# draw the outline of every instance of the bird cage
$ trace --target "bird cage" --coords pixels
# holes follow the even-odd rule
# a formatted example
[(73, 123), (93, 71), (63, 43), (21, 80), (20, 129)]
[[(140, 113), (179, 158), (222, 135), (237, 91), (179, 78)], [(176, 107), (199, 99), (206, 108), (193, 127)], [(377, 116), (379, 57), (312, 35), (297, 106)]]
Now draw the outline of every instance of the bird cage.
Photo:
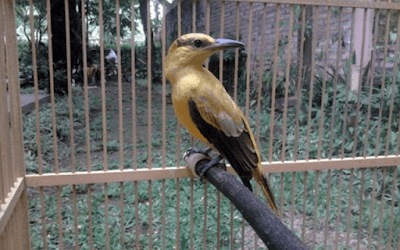
[[(246, 47), (216, 53), (204, 64), (221, 82), (248, 119), (260, 149), (263, 169), (271, 185), (279, 211), (279, 219), (311, 249), (396, 249), (400, 247), (399, 195), (400, 171), (400, 66), (400, 1), (318, 0), (283, 0), (121, 1), (62, 0), (18, 1), (0, 0), (0, 128), (0, 249), (221, 249), (256, 249), (265, 247), (235, 206), (210, 184), (194, 178), (181, 156), (189, 147), (206, 148), (204, 144), (194, 140), (176, 120), (171, 101), (171, 90), (164, 76), (163, 63), (170, 44), (185, 33), (204, 33), (216, 38), (227, 38), (243, 42)], [(254, 185), (254, 193), (265, 202), (260, 190)]]

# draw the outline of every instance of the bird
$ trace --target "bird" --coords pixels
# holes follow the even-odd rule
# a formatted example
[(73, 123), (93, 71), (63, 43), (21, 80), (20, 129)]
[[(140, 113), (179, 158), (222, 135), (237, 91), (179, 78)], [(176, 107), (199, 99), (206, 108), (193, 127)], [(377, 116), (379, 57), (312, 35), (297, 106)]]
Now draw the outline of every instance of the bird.
[(171, 83), (172, 101), (175, 113), (180, 124), (188, 130), (192, 136), (206, 143), (210, 148), (203, 152), (207, 153), (212, 149), (217, 150), (220, 156), (215, 159), (218, 161), (224, 158), (229, 162), (241, 179), (244, 185), (252, 191), (250, 180), (254, 178), (261, 187), (270, 207), (277, 213), (277, 207), (269, 184), (262, 171), (260, 153), (248, 121), (242, 111), (236, 104), (218, 79), (207, 69), (203, 65), (206, 59), (216, 52), (221, 50), (244, 47), (243, 42), (227, 39), (214, 39), (206, 34), (198, 33), (189, 33), (179, 37), (171, 44), (164, 62), (165, 77)]

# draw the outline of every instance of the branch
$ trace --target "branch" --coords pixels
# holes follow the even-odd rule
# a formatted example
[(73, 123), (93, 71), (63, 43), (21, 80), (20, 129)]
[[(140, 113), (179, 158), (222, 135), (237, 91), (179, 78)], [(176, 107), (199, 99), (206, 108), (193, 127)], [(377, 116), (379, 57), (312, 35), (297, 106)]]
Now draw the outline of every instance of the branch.
[[(285, 249), (291, 250), (300, 249), (308, 249), (308, 247), (302, 243), (298, 237), (290, 231), (262, 201), (256, 197), (253, 193), (230, 174), (225, 171), (216, 164), (216, 165), (208, 169), (204, 177), (231, 201), (255, 231), (260, 238), (270, 250)], [(210, 158), (200, 153), (192, 153), (183, 158), (193, 173), (200, 173), (204, 164), (210, 161)]]

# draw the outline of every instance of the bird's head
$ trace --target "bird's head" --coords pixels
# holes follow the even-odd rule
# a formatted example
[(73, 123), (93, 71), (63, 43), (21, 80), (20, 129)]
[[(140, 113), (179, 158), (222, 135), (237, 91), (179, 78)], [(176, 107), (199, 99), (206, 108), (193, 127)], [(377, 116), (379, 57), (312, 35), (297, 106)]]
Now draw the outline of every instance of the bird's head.
[(214, 39), (207, 35), (199, 33), (190, 33), (182, 36), (175, 40), (170, 47), (167, 55), (165, 61), (165, 67), (168, 79), (168, 73), (172, 73), (175, 69), (183, 66), (192, 65), (196, 65), (201, 67), (205, 60), (209, 57), (214, 53), (218, 51), (226, 49), (233, 48), (243, 47), (245, 45), (238, 41), (226, 39)]

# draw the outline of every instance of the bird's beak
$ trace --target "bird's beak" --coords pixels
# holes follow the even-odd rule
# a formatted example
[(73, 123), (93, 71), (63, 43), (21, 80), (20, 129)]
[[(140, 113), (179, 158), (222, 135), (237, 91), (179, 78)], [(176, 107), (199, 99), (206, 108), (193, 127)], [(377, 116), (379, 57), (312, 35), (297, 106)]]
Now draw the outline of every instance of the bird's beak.
[(215, 39), (215, 43), (207, 47), (212, 51), (225, 50), (225, 49), (236, 48), (244, 47), (244, 43), (235, 40), (225, 39)]

